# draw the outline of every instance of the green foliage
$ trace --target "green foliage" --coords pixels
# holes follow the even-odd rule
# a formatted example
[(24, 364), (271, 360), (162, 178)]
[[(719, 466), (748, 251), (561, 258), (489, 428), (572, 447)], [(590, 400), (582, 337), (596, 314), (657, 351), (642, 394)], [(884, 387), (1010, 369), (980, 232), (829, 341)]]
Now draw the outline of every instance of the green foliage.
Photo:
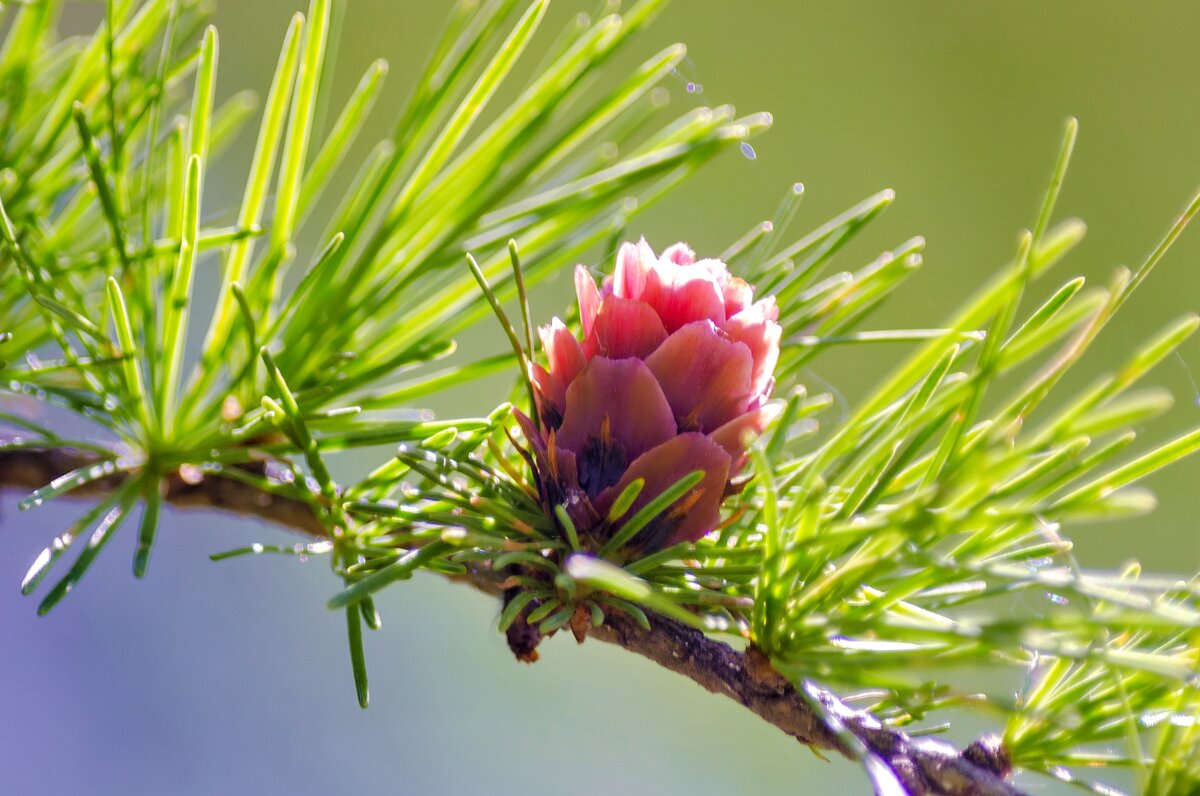
[[(1197, 328), (1196, 317), (1178, 319), (1079, 395), (1050, 396), (1199, 209), (1198, 196), (1136, 272), (1117, 269), (1107, 288), (1085, 291), (1082, 277), (1043, 292), (1040, 281), (1084, 235), (1080, 221), (1050, 225), (1076, 132), (1071, 122), (1043, 204), (1008, 264), (939, 328), (864, 330), (862, 324), (921, 264), (922, 239), (907, 240), (859, 269), (827, 274), (840, 251), (894, 200), (890, 190), (871, 197), (790, 244), (781, 240), (796, 214), (803, 188), (790, 188), (771, 222), (760, 223), (721, 254), (741, 276), (778, 299), (786, 337), (776, 377), (787, 404), (777, 424), (757, 445), (741, 491), (727, 502), (726, 523), (707, 539), (628, 560), (622, 544), (690, 489), (694, 473), (637, 512), (602, 550), (585, 551), (564, 509), (544, 515), (505, 403), (487, 417), (441, 420), (423, 411), (443, 388), (502, 371), (525, 374), (511, 400), (528, 400), (528, 366), (536, 357), (526, 290), (580, 257), (607, 261), (627, 221), (710, 159), (769, 126), (769, 117), (701, 107), (657, 128), (662, 81), (685, 54), (680, 44), (663, 50), (595, 100), (585, 84), (658, 10), (656, 0), (569, 29), (511, 104), (494, 108), (496, 94), (532, 46), (547, 2), (459, 2), (390, 135), (373, 148), (344, 197), (323, 196), (378, 95), (387, 64), (375, 62), (324, 130), (333, 0), (317, 0), (286, 29), (238, 209), (205, 202), (206, 174), (250, 114), (245, 94), (214, 108), (219, 37), (189, 0), (111, 0), (93, 37), (58, 39), (56, 2), (2, 6), (8, 31), (0, 56), (0, 385), (92, 422), (98, 433), (68, 438), (13, 414), (0, 419), (23, 430), (4, 449), (77, 447), (97, 460), (29, 495), (23, 510), (113, 475), (124, 479), (39, 554), (21, 589), (31, 594), (84, 535), (84, 547), (39, 603), (44, 614), (73, 588), (118, 529), (142, 506), (134, 574), (146, 574), (168, 483), (182, 472), (228, 478), (307, 503), (329, 540), (295, 548), (249, 547), (213, 557), (266, 553), (327, 554), (346, 587), (328, 603), (345, 614), (358, 702), (368, 702), (362, 626), (380, 627), (372, 594), (423, 569), (453, 576), (488, 568), (516, 592), (499, 617), (501, 631), (520, 618), (546, 633), (600, 624), (614, 610), (647, 624), (646, 609), (759, 647), (785, 675), (849, 688), (885, 722), (917, 726), (943, 709), (967, 707), (996, 711), (1017, 766), (1071, 780), (1079, 767), (1132, 766), (1147, 792), (1190, 793), (1200, 786), (1200, 582), (1080, 570), (1063, 529), (1075, 520), (1143, 512), (1154, 503), (1134, 482), (1200, 448), (1200, 429), (1129, 456), (1135, 426), (1167, 409), (1169, 396), (1133, 387)], [(813, 359), (848, 344), (916, 345), (846, 418), (817, 425), (832, 398), (806, 392), (800, 374)], [(398, 454), (356, 484), (337, 485), (326, 458), (340, 450), (398, 444)], [(496, 315), (514, 352), (476, 361), (454, 360), (455, 336)], [(216, 302), (204, 307), (194, 286), (208, 264), (221, 269)], [(613, 520), (630, 511), (635, 490), (612, 506)]]
[[(588, 247), (607, 240), (637, 211), (704, 161), (769, 124), (765, 115), (735, 121), (731, 108), (699, 109), (657, 131), (647, 128), (662, 100), (652, 91), (684, 54), (678, 45), (656, 56), (619, 89), (591, 106), (582, 103), (584, 84), (658, 9), (653, 1), (569, 30), (559, 52), (483, 130), (479, 124), (501, 84), (508, 81), (543, 19), (546, 2), (534, 2), (511, 22), (516, 2), (460, 3), (391, 135), (375, 148), (354, 188), (338, 202), (305, 275), (288, 295), (282, 288), (317, 199), (343, 160), (387, 70), (383, 61), (372, 65), (327, 132), (317, 129), (332, 3), (318, 0), (286, 29), (235, 226), (211, 227), (204, 219), (225, 213), (204, 203), (205, 173), (246, 116), (244, 95), (214, 110), (218, 32), (209, 26), (196, 40), (201, 18), (193, 2), (109, 3), (102, 28), (86, 41), (56, 41), (56, 3), (15, 7), (3, 64), (5, 129), (3, 313), (14, 351), (56, 350), (62, 360), (5, 366), (8, 387), (51, 401), (119, 435), (124, 448), (101, 447), (103, 461), (33, 494), (26, 508), (115, 472), (127, 476), (147, 503), (134, 573), (145, 574), (166, 477), (184, 467), (253, 481), (264, 457), (296, 472), (288, 492), (310, 502), (332, 532), (344, 525), (343, 513), (320, 453), (382, 443), (417, 442), (451, 427), (463, 432), (489, 424), (485, 419), (448, 424), (395, 415), (446, 386), (511, 366), (507, 356), (432, 374), (426, 364), (454, 353), (454, 335), (488, 310), (460, 259), (465, 244), (485, 254), (479, 271), (504, 299), (519, 286), (507, 267), (506, 236), (521, 235), (533, 265), (521, 275), (531, 285)], [(198, 306), (194, 289), (199, 266), (220, 261), (222, 287), (213, 308)], [(299, 454), (322, 489), (312, 496), (291, 455)], [(83, 74), (105, 74), (108, 79), (81, 90)], [(53, 440), (97, 450), (86, 440)]]
[[(1136, 273), (1118, 269), (1108, 289), (1084, 292), (1081, 277), (1048, 291), (1022, 319), (1018, 308), (1028, 292), (1083, 236), (1079, 221), (1048, 225), (1076, 133), (1073, 120), (1033, 232), (1023, 233), (1013, 259), (939, 329), (857, 332), (853, 328), (919, 264), (920, 239), (902, 244), (860, 270), (822, 279), (821, 272), (837, 249), (892, 200), (888, 192), (867, 200), (774, 255), (758, 250), (763, 224), (724, 253), (753, 276), (795, 297), (780, 307), (785, 329), (802, 330), (785, 340), (780, 370), (792, 373), (818, 353), (842, 343), (919, 343), (848, 417), (820, 432), (812, 419), (832, 404), (829, 395), (810, 396), (795, 381), (782, 418), (754, 450), (750, 484), (729, 504), (727, 524), (713, 537), (624, 562), (615, 541), (593, 556), (582, 555), (563, 508), (556, 513), (566, 538), (536, 508), (519, 455), (496, 429), (484, 445), (445, 438), (439, 451), (402, 451), (392, 478), (421, 484), (393, 495), (401, 504), (352, 503), (366, 537), (424, 551), (435, 540), (447, 545), (441, 564), (520, 566), (507, 582), (524, 588), (500, 618), (503, 631), (522, 610), (545, 633), (561, 627), (576, 607), (616, 598), (625, 609), (641, 606), (710, 632), (749, 637), (784, 674), (854, 688), (860, 702), (890, 723), (915, 727), (944, 709), (985, 708), (1008, 716), (1007, 742), (1019, 767), (1090, 786), (1074, 769), (1102, 765), (1137, 767), (1147, 792), (1186, 793), (1193, 789), (1200, 583), (1080, 571), (1062, 529), (1069, 521), (1144, 512), (1154, 503), (1134, 482), (1200, 448), (1198, 429), (1121, 461), (1137, 425), (1169, 408), (1169, 395), (1131, 388), (1196, 330), (1196, 316), (1181, 318), (1133, 352), (1124, 366), (1054, 406), (1050, 393), (1200, 208), (1198, 196)], [(411, 554), (377, 552), (382, 569), (358, 583), (372, 591), (390, 581), (389, 566), (411, 571)], [(669, 509), (692, 483), (687, 479), (639, 512), (642, 523)], [(495, 308), (515, 347), (521, 343), (502, 309)], [(980, 670), (991, 672), (985, 693), (976, 693)], [(353, 600), (353, 588), (331, 604)], [(780, 215), (790, 215), (793, 190)]]

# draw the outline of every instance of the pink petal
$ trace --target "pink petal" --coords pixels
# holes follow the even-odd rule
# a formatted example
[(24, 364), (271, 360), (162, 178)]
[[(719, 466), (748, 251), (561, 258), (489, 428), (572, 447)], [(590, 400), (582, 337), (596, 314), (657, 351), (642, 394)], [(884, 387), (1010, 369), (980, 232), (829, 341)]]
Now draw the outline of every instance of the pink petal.
[(746, 449), (782, 411), (782, 406), (777, 403), (771, 403), (752, 410), (726, 423), (708, 435), (710, 439), (722, 447), (732, 459), (731, 474), (738, 472), (744, 463)]
[(726, 318), (731, 317), (741, 312), (750, 305), (753, 300), (753, 287), (743, 280), (735, 276), (730, 275), (722, 284), (722, 292), (725, 303)]
[[(557, 444), (553, 446), (554, 456), (550, 455), (550, 448), (546, 436), (538, 432), (532, 420), (520, 410), (514, 408), (513, 413), (524, 436), (529, 444), (537, 469), (544, 480), (552, 482), (559, 492), (572, 489), (579, 490), (575, 455)], [(549, 495), (550, 500), (561, 501), (561, 496)]]
[(547, 502), (547, 510), (553, 511), (552, 506), (562, 504), (578, 530), (589, 530), (597, 524), (599, 516), (590, 500), (579, 484), (576, 458), (573, 453), (555, 444), (553, 458), (544, 436), (539, 434), (531, 419), (519, 410), (514, 410), (514, 415), (530, 447), (539, 478), (542, 498)]
[(696, 262), (695, 253), (686, 243), (679, 242), (667, 248), (661, 255), (661, 259), (673, 262), (678, 265), (690, 265)]
[(577, 265), (575, 271), (574, 278), (582, 325), (586, 336), (589, 332), (600, 302), (600, 294), (591, 275), (583, 265)]
[(598, 524), (600, 517), (588, 495), (581, 487), (578, 479), (577, 458), (574, 453), (556, 445), (556, 463), (561, 496), (557, 502), (563, 506), (578, 531), (588, 531)]
[(645, 485), (624, 517), (626, 521), (650, 501), (688, 474), (696, 470), (705, 470), (704, 479), (637, 535), (633, 543), (647, 552), (683, 541), (695, 541), (714, 529), (720, 522), (719, 507), (729, 475), (730, 457), (721, 447), (703, 435), (696, 433), (684, 433), (652, 449), (634, 460), (619, 481), (596, 498), (595, 505), (600, 516), (604, 516), (621, 493), (634, 479), (643, 478)]
[(531, 367), (531, 379), (533, 383), (538, 403), (539, 416), (552, 427), (555, 423), (548, 421), (555, 416), (561, 418), (565, 405), (566, 385), (539, 364), (533, 363)]
[(583, 350), (589, 358), (599, 355), (614, 359), (635, 357), (644, 359), (666, 339), (667, 334), (657, 314), (650, 306), (639, 301), (624, 299), (616, 295), (611, 295), (602, 299), (590, 333), (585, 342)]
[(672, 334), (646, 360), (646, 364), (658, 380), (682, 430), (712, 431), (744, 413), (749, 399), (753, 360), (750, 350), (744, 343), (725, 339), (710, 321), (705, 320), (688, 324)]
[(709, 320), (720, 327), (725, 321), (724, 298), (716, 281), (708, 271), (690, 266), (679, 266), (672, 263), (659, 263), (657, 267), (649, 273), (642, 299), (655, 309), (668, 332), (672, 332), (689, 323), (702, 320)]
[(761, 300), (757, 303), (761, 308), (764, 316), (767, 320), (774, 321), (778, 321), (779, 315), (779, 309), (773, 296), (769, 296)]
[(550, 325), (539, 327), (539, 333), (549, 364), (549, 371), (563, 385), (563, 389), (573, 381), (587, 363), (584, 352), (579, 342), (559, 318), (554, 317)]
[(716, 259), (704, 259), (694, 263), (696, 269), (704, 270), (717, 285), (724, 301), (725, 317), (729, 318), (748, 307), (753, 301), (753, 287), (743, 280), (729, 273), (728, 267), (723, 261)]
[(773, 391), (776, 382), (773, 377), (768, 382), (763, 391), (752, 398), (747, 405), (747, 411), (749, 411), (760, 408), (766, 405)]
[(545, 441), (535, 426), (533, 421), (520, 410), (513, 408), (513, 414), (526, 440), (529, 444), (535, 463), (542, 472), (548, 465), (546, 454), (547, 450)]
[(744, 343), (751, 351), (754, 361), (754, 367), (751, 385), (751, 398), (767, 394), (779, 356), (782, 328), (773, 319), (779, 313), (772, 297), (757, 303), (730, 318), (724, 329), (731, 339)]
[(628, 242), (622, 244), (618, 252), (613, 277), (613, 293), (623, 298), (636, 300), (641, 298), (647, 283), (647, 277), (657, 261), (656, 255), (643, 237), (635, 244)]
[(582, 372), (567, 389), (563, 422), (557, 433), (557, 444), (577, 454), (581, 453), (590, 439), (602, 439), (606, 424), (610, 438), (622, 447), (628, 462), (674, 435), (676, 427), (670, 406), (654, 376), (644, 362), (638, 359), (615, 360), (599, 356), (590, 361)]

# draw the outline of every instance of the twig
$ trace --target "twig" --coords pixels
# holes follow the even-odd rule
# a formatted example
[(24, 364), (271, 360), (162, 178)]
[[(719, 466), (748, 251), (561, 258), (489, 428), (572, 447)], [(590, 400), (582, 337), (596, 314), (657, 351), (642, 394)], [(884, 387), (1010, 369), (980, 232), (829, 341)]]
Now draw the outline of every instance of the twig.
[[(207, 474), (197, 483), (186, 482), (176, 473), (168, 478), (166, 498), (173, 506), (223, 510), (268, 521), (312, 538), (325, 538), (325, 529), (303, 501), (267, 493), (240, 481)], [(70, 471), (87, 466), (96, 460), (90, 453), (69, 449), (24, 449), (10, 451), (0, 450), (0, 487), (31, 490), (44, 486), (54, 479)], [(79, 497), (108, 493), (122, 481), (122, 474), (115, 474), (87, 483), (71, 492), (71, 496)]]
[[(824, 718), (829, 716), (888, 766), (910, 795), (941, 794), (948, 796), (1018, 796), (1024, 792), (1005, 780), (1012, 772), (1006, 751), (996, 738), (983, 738), (961, 751), (942, 741), (912, 738), (864, 711), (852, 709), (831, 692), (806, 681), (807, 700), (753, 648), (740, 652), (676, 621), (650, 613), (650, 629), (643, 628), (626, 615), (613, 612), (590, 636), (622, 647), (689, 678), (711, 692), (728, 696), (807, 746), (855, 757), (855, 753)], [(166, 498), (172, 505), (223, 510), (268, 521), (309, 537), (324, 538), (324, 529), (304, 501), (268, 494), (244, 482), (209, 474), (197, 483), (188, 483), (177, 476), (170, 478)], [(36, 489), (63, 474), (94, 462), (93, 454), (69, 449), (0, 450), (0, 488)], [(499, 596), (503, 590), (501, 577), (485, 565), (457, 578), (488, 594)], [(72, 494), (80, 496), (108, 492), (120, 482), (119, 475), (91, 482)]]

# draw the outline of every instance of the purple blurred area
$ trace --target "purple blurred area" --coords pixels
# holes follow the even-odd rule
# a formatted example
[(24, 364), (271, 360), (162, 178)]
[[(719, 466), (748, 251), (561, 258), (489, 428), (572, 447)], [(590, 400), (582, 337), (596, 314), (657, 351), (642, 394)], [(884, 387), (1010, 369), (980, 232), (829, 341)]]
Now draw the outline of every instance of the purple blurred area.
[(135, 582), (130, 573), (134, 536), (125, 526), (74, 591), (45, 618), (34, 615), (40, 593), (21, 599), (16, 587), (38, 549), (85, 508), (80, 502), (59, 501), (19, 514), (13, 492), (4, 492), (0, 512), (5, 554), (0, 560), (0, 754), (0, 794), (280, 794), (385, 793), (490, 794), (653, 792), (742, 793), (742, 776), (714, 748), (743, 748), (769, 770), (755, 774), (755, 792), (784, 792), (802, 777), (839, 774), (851, 783), (860, 775), (849, 766), (812, 766), (812, 757), (754, 715), (624, 651), (593, 641), (580, 648), (567, 635), (548, 641), (538, 665), (517, 664), (494, 629), (497, 609), (490, 599), (425, 575), (397, 585), (379, 599), (385, 627), (366, 636), (372, 703), (364, 712), (356, 704), (341, 614), (323, 608), (338, 586), (321, 557), (302, 563), (292, 556), (245, 557), (213, 564), (206, 556), (256, 540), (287, 544), (293, 539), (273, 529), (217, 513), (169, 511), (146, 579)]

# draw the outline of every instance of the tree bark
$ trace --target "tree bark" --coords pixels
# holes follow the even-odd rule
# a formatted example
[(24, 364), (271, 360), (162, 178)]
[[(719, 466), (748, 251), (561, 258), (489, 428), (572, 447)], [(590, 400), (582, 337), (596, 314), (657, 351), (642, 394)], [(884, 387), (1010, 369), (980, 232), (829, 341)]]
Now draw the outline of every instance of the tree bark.
[[(745, 653), (669, 618), (649, 613), (650, 629), (645, 629), (623, 613), (609, 613), (602, 627), (589, 630), (590, 636), (622, 647), (689, 678), (711, 692), (727, 696), (812, 749), (838, 752), (851, 759), (876, 758), (912, 796), (941, 793), (947, 796), (1018, 796), (1024, 792), (1006, 780), (1012, 774), (1007, 752), (996, 737), (984, 737), (961, 751), (942, 741), (913, 738), (864, 711), (852, 709), (831, 692), (808, 681), (802, 684), (803, 693), (775, 670), (764, 656), (751, 646)], [(266, 493), (240, 481), (210, 475), (192, 484), (175, 475), (168, 482), (166, 500), (174, 506), (223, 510), (264, 520), (314, 539), (324, 538), (325, 530), (303, 501)], [(29, 449), (5, 451), (0, 438), (0, 488), (33, 490), (68, 472), (95, 462), (93, 454), (69, 449)], [(497, 597), (503, 592), (502, 578), (485, 565), (455, 579)], [(119, 474), (89, 483), (71, 493), (75, 497), (108, 492), (121, 482)]]

